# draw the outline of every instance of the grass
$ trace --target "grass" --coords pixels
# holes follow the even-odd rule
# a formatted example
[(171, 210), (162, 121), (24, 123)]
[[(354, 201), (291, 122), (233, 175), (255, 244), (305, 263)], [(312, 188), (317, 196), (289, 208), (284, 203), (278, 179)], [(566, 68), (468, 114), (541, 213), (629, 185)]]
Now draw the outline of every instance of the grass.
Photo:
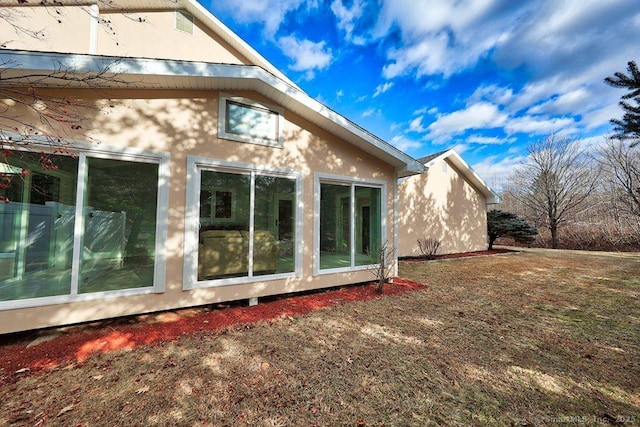
[(640, 256), (542, 251), (530, 251), (520, 254), (424, 263), (402, 262), (400, 276), (429, 284), (427, 289), (397, 296), (333, 307), (302, 316), (194, 335), (162, 344), (95, 356), (80, 365), (67, 365), (40, 375), (27, 376), (0, 390), (0, 425), (109, 425), (290, 426), (467, 425), (640, 424)]

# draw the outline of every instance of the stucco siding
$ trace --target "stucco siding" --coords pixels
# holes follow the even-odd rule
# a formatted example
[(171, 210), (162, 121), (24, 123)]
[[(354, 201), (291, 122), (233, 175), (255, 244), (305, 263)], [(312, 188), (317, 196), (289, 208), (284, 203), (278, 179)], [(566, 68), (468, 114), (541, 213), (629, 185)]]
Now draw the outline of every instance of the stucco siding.
[[(169, 155), (169, 185), (165, 272), (166, 280), (163, 292), (140, 295), (4, 310), (0, 311), (0, 333), (88, 321), (98, 319), (261, 296), (294, 292), (371, 280), (373, 275), (367, 270), (317, 275), (313, 273), (314, 202), (319, 193), (314, 183), (314, 175), (319, 173), (381, 181), (387, 184), (387, 234), (382, 238), (392, 242), (393, 196), (394, 171), (391, 166), (339, 139), (289, 111), (284, 111), (284, 143), (282, 148), (239, 142), (218, 138), (217, 129), (219, 92), (215, 91), (159, 91), (101, 90), (98, 95), (91, 90), (49, 90), (41, 95), (69, 99), (78, 99), (77, 112), (86, 118), (80, 130), (52, 129), (52, 133), (65, 135), (67, 139), (83, 142), (89, 150), (114, 150), (132, 148)], [(292, 169), (301, 173), (303, 214), (301, 243), (297, 248), (301, 261), (301, 276), (262, 281), (228, 286), (183, 290), (186, 198), (185, 191), (188, 176), (187, 155), (266, 167)], [(270, 101), (252, 92), (231, 93), (260, 101)]]
[[(0, 30), (0, 43), (8, 49), (105, 55), (125, 57), (138, 57), (197, 61), (232, 64), (250, 64), (247, 60), (199, 21), (194, 19), (192, 33), (186, 32), (176, 28), (176, 11), (170, 10), (133, 12), (99, 11), (98, 7), (84, 6), (29, 6), (12, 8), (6, 19), (14, 25), (1, 25)], [(93, 17), (99, 16), (100, 22)]]
[(97, 54), (104, 55), (198, 61), (218, 63), (239, 64), (249, 64), (238, 53), (234, 51), (217, 36), (195, 19), (192, 28), (193, 34), (177, 29), (175, 24), (176, 16), (176, 11), (151, 11), (125, 14), (119, 13), (103, 13), (102, 17), (111, 21), (110, 25), (114, 30), (112, 35), (103, 25), (99, 30)]
[(487, 248), (486, 209), (486, 198), (465, 180), (459, 171), (445, 160), (440, 160), (429, 167), (427, 172), (403, 180), (399, 185), (398, 212), (398, 256), (414, 256), (421, 255), (417, 242), (419, 238), (431, 238), (441, 241), (439, 253), (444, 254), (483, 250)]
[(60, 52), (77, 53), (89, 53), (91, 20), (88, 7), (82, 6), (48, 7), (30, 6), (9, 8), (5, 13), (6, 19), (0, 27), (0, 43), (5, 48), (9, 49)]

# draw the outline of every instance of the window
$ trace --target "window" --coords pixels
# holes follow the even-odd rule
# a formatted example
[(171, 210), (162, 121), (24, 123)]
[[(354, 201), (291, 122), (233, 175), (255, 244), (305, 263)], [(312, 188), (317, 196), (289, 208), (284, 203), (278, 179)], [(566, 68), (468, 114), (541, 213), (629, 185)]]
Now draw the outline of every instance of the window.
[(282, 146), (282, 112), (280, 108), (256, 102), (246, 98), (224, 95), (220, 97), (219, 120), (219, 136), (226, 139), (272, 146)]
[(180, 11), (175, 11), (175, 29), (191, 34), (193, 34), (193, 27), (194, 23), (192, 15), (186, 12)]
[[(245, 283), (263, 276), (274, 278), (290, 277), (299, 274), (300, 268), (296, 249), (300, 240), (301, 214), (296, 202), (299, 198), (298, 192), (301, 187), (299, 174), (286, 170), (259, 170), (251, 165), (221, 162), (210, 159), (189, 157), (189, 169), (194, 172), (187, 186), (188, 221), (193, 221), (195, 226), (187, 231), (185, 238), (185, 289), (201, 287)], [(190, 200), (200, 200), (200, 206), (192, 204)]]
[(10, 307), (28, 306), (87, 299), (93, 294), (116, 291), (131, 293), (162, 290), (164, 251), (156, 244), (166, 232), (158, 206), (166, 197), (166, 187), (160, 185), (160, 177), (166, 170), (166, 160), (151, 157), (143, 158), (103, 152), (90, 155), (81, 153), (75, 157), (59, 155), (46, 155), (53, 167), (43, 167), (42, 154), (17, 152), (11, 158), (12, 166), (3, 165), (1, 173), (9, 180), (2, 193), (9, 201), (0, 205), (0, 301), (11, 303)]
[(352, 269), (369, 266), (377, 263), (380, 248), (383, 242), (382, 237), (385, 231), (385, 216), (383, 207), (384, 193), (384, 184), (373, 184), (357, 182), (341, 182), (334, 178), (327, 178), (319, 177), (316, 182), (320, 193), (316, 211), (316, 226), (317, 234), (316, 251), (317, 255), (315, 269), (317, 273), (321, 270)]

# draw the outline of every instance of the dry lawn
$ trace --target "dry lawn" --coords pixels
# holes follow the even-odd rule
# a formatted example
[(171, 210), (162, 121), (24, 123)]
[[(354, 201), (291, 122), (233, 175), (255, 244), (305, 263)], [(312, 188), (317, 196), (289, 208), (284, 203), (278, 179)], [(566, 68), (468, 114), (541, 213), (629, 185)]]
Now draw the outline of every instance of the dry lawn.
[(196, 335), (163, 344), (92, 357), (81, 365), (70, 365), (39, 375), (27, 376), (0, 390), (0, 425), (30, 425), (99, 426), (107, 425), (294, 426), (361, 426), (619, 424), (640, 424), (640, 255), (628, 255), (532, 251), (528, 253), (424, 263), (402, 263), (401, 276), (429, 284), (428, 289), (396, 296), (324, 309), (308, 315)]

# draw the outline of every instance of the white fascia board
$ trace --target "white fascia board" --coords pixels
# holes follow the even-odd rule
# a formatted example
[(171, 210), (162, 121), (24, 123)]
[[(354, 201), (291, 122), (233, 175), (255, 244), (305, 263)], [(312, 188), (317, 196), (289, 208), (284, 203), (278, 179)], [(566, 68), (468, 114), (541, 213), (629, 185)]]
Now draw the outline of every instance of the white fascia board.
[(428, 162), (425, 166), (427, 169), (438, 161), (445, 160), (449, 160), (481, 193), (485, 196), (487, 204), (497, 204), (502, 202), (502, 201), (496, 192), (475, 172), (454, 149), (450, 149)]
[[(54, 79), (48, 83), (43, 77), (53, 72), (65, 73), (69, 75), (89, 75), (106, 72), (105, 76), (114, 76), (102, 83), (94, 81), (94, 85), (105, 88), (124, 88), (163, 89), (162, 82), (159, 78), (172, 77), (174, 82), (181, 77), (189, 78), (183, 82), (182, 89), (198, 89), (191, 86), (192, 78), (208, 80), (215, 79), (236, 79), (253, 82), (252, 88), (266, 96), (273, 90), (285, 96), (292, 111), (316, 123), (340, 137), (394, 166), (400, 177), (416, 174), (424, 172), (424, 166), (408, 155), (382, 140), (369, 133), (344, 117), (312, 98), (297, 87), (289, 84), (278, 77), (257, 66), (212, 63), (142, 58), (109, 57), (93, 55), (5, 50), (0, 50), (0, 71), (2, 71), (6, 85), (11, 77), (30, 76), (42, 86), (57, 86)], [(84, 83), (64, 80), (64, 87), (88, 87)]]
[(274, 66), (234, 32), (232, 31), (208, 10), (195, 0), (184, 0), (185, 9), (195, 16), (208, 27), (217, 32), (219, 31), (221, 36), (249, 60), (267, 70), (292, 86), (299, 87), (283, 73)]
[[(233, 47), (250, 62), (263, 68), (270, 72), (294, 87), (298, 87), (297, 85), (227, 26), (196, 0), (146, 0), (142, 1), (136, 0), (112, 0), (105, 2), (97, 2), (98, 7), (105, 10), (120, 10), (128, 12), (133, 12), (141, 10), (178, 10), (183, 9), (190, 13), (209, 29), (219, 36)], [(75, 0), (71, 2), (67, 0), (62, 0), (62, 4), (70, 4), (77, 5), (81, 0)], [(87, 2), (87, 4), (93, 4), (97, 0), (82, 0)]]

